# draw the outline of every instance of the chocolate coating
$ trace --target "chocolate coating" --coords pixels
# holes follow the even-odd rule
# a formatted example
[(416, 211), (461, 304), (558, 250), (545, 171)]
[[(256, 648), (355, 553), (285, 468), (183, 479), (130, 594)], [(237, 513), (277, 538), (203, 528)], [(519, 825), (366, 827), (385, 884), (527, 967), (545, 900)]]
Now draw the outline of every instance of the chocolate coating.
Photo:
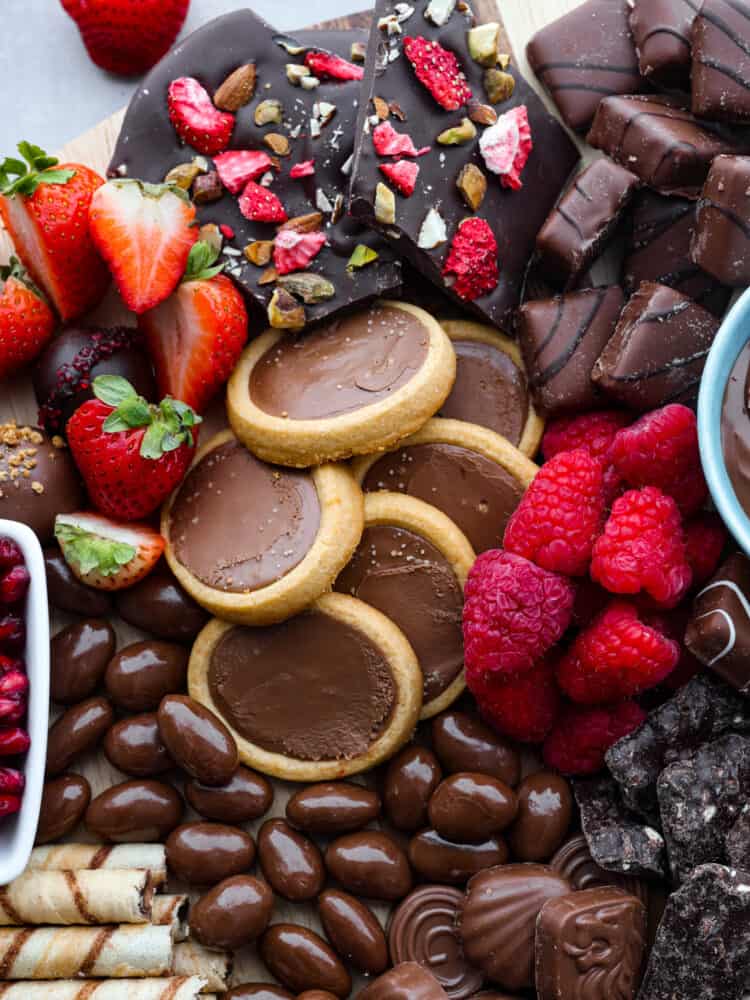
[(112, 598), (107, 592), (94, 589), (80, 582), (73, 574), (58, 547), (44, 549), (44, 556), (48, 596), (50, 604), (71, 614), (102, 618), (108, 616), (112, 611)]
[(297, 1000), (336, 1000), (335, 995), (325, 990), (306, 990), (305, 992), (298, 995)]
[(413, 837), (409, 844), (408, 852), (409, 860), (414, 869), (424, 878), (433, 881), (460, 885), (477, 873), (492, 866), (502, 865), (508, 860), (508, 848), (500, 835), (494, 835), (480, 844), (456, 844), (443, 838), (433, 829), (426, 829)]
[(266, 965), (276, 978), (292, 990), (299, 991), (309, 988), (325, 989), (341, 999), (348, 996), (352, 986), (351, 977), (330, 946), (314, 932), (302, 926), (289, 923), (281, 923), (271, 926), (265, 933), (260, 943), (260, 953)]
[(273, 893), (265, 883), (255, 877), (247, 875), (237, 875), (221, 882), (210, 890), (192, 906), (189, 920), (191, 933), (204, 947), (234, 950), (246, 945), (259, 937), (267, 927), (273, 907)]
[(94, 697), (67, 709), (51, 727), (48, 734), (46, 774), (50, 777), (55, 777), (67, 769), (73, 761), (96, 746), (112, 724), (114, 717), (112, 707), (106, 699), (101, 697)]
[(437, 759), (431, 750), (419, 745), (405, 747), (389, 764), (385, 775), (384, 790), (384, 801), (385, 811), (389, 821), (397, 829), (412, 832), (427, 824), (428, 805), (433, 792), (441, 781), (442, 773)]
[(231, 990), (223, 994), (223, 1000), (295, 1000), (294, 994), (276, 985), (260, 983), (254, 984), (246, 984), (235, 987)]
[(222, 822), (239, 824), (254, 820), (265, 814), (270, 808), (273, 802), (274, 794), (273, 788), (266, 778), (243, 766), (239, 766), (225, 786), (219, 788), (206, 785), (194, 779), (187, 781), (184, 789), (187, 800), (192, 807), (204, 817)]
[(147, 713), (126, 718), (114, 724), (107, 732), (104, 743), (104, 751), (110, 763), (128, 775), (135, 777), (152, 777), (160, 775), (173, 767), (174, 763), (161, 737), (156, 713)]
[(685, 637), (686, 646), (697, 658), (734, 688), (744, 694), (750, 692), (750, 618), (748, 600), (750, 593), (750, 563), (743, 553), (733, 553), (721, 566), (710, 582), (697, 595)]
[(649, 888), (643, 880), (603, 869), (594, 862), (585, 837), (579, 834), (566, 841), (557, 851), (549, 862), (550, 867), (568, 880), (575, 891), (607, 886), (612, 886), (638, 898), (646, 905), (649, 900)]
[(186, 881), (192, 886), (213, 885), (233, 876), (241, 874), (251, 868), (255, 855), (255, 846), (251, 837), (240, 828), (213, 823), (196, 822), (182, 825), (173, 830), (166, 841), (166, 856), (170, 871), (180, 879)]
[(180, 823), (183, 811), (183, 803), (178, 793), (169, 785), (152, 780), (131, 780), (108, 788), (92, 801), (86, 812), (85, 823), (90, 832), (104, 840), (119, 843), (161, 841)]
[(689, 88), (691, 61), (691, 36), (696, 10), (699, 6), (692, 0), (630, 0), (631, 5), (630, 24), (638, 56), (640, 72), (646, 79), (663, 88), (685, 90)]
[(460, 711), (447, 711), (433, 719), (431, 730), (433, 748), (447, 774), (465, 771), (478, 772), (498, 779), (511, 787), (517, 785), (520, 774), (520, 760), (517, 751), (507, 742), (479, 720)]
[(358, 995), (358, 1000), (446, 1000), (447, 995), (433, 975), (417, 963), (407, 962), (396, 966), (372, 983)]
[(750, 19), (746, 5), (735, 0), (704, 0), (697, 10), (692, 33), (692, 70), (691, 77), (692, 109), (695, 114), (713, 119), (746, 124), (750, 119)]
[(428, 813), (430, 823), (443, 838), (459, 843), (480, 843), (493, 834), (502, 831), (513, 821), (518, 807), (516, 797), (512, 789), (495, 778), (476, 773), (460, 772), (445, 779), (437, 788), (430, 799)]
[(143, 712), (157, 709), (164, 696), (184, 690), (186, 683), (188, 652), (181, 646), (161, 641), (145, 640), (125, 646), (110, 662), (106, 670), (105, 681), (108, 694), (116, 706), (131, 712)]
[(697, 225), (692, 246), (692, 260), (718, 280), (731, 287), (745, 287), (750, 281), (750, 157), (720, 156), (714, 160), (702, 192), (697, 211)]
[(517, 789), (518, 811), (516, 818), (507, 835), (513, 857), (521, 861), (545, 861), (551, 858), (567, 834), (570, 826), (573, 804), (573, 798), (569, 784), (565, 778), (553, 772), (540, 771), (526, 777)]
[(727, 471), (737, 498), (745, 510), (750, 509), (750, 415), (748, 411), (747, 384), (750, 371), (750, 340), (741, 350), (728, 378), (723, 397), (721, 423), (722, 449)]
[(291, 825), (309, 833), (327, 835), (337, 835), (359, 830), (377, 818), (380, 813), (381, 803), (377, 793), (361, 786), (344, 782), (330, 782), (308, 786), (297, 791), (289, 799), (286, 806), (286, 817)]
[(68, 774), (46, 782), (44, 786), (35, 843), (41, 845), (59, 840), (66, 836), (78, 825), (87, 809), (91, 799), (91, 789), (88, 781), (82, 776), (75, 774)]
[(258, 834), (258, 853), (260, 866), (266, 879), (277, 894), (292, 901), (299, 902), (315, 898), (321, 891), (326, 878), (321, 851), (313, 842), (295, 830), (284, 819), (271, 819), (264, 823)]
[(412, 888), (412, 875), (406, 855), (391, 837), (377, 830), (345, 835), (333, 841), (325, 850), (325, 864), (330, 874), (346, 889), (353, 893), (374, 899), (389, 901), (402, 899)]
[(160, 572), (150, 574), (134, 586), (118, 592), (115, 599), (117, 613), (128, 623), (161, 639), (177, 642), (191, 642), (209, 619), (207, 612), (197, 604), (181, 586), (173, 575)]
[(50, 647), (50, 694), (53, 700), (61, 704), (70, 705), (89, 697), (97, 687), (115, 650), (116, 636), (109, 622), (99, 619), (85, 619), (60, 630), (53, 638)]
[(366, 975), (379, 975), (389, 966), (389, 956), (385, 935), (376, 917), (364, 903), (347, 893), (332, 888), (320, 894), (318, 901), (318, 914), (326, 934), (337, 953), (347, 963)]
[(158, 719), (161, 736), (171, 755), (189, 775), (207, 785), (216, 786), (227, 785), (239, 763), (238, 750), (234, 738), (221, 720), (201, 704), (186, 696), (168, 695), (161, 702), (158, 712)]

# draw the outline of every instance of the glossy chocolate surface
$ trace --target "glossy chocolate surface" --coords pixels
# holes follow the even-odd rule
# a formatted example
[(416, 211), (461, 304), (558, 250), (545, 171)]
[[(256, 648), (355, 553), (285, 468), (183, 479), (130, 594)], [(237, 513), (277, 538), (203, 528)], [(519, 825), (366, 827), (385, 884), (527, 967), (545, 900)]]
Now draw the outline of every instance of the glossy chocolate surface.
[(408, 962), (399, 964), (369, 985), (366, 989), (359, 994), (358, 1000), (446, 1000), (447, 995), (433, 975), (417, 963)]
[(330, 874), (348, 891), (369, 898), (390, 901), (402, 899), (412, 888), (412, 875), (406, 855), (391, 837), (379, 831), (367, 831), (345, 835), (331, 842), (325, 852), (325, 864)]
[(309, 833), (325, 835), (337, 835), (358, 830), (377, 818), (380, 812), (381, 802), (377, 793), (361, 786), (344, 782), (331, 782), (310, 785), (299, 790), (292, 795), (286, 804), (286, 817), (291, 825)]
[(431, 731), (433, 747), (446, 773), (473, 771), (494, 777), (512, 787), (518, 783), (520, 771), (520, 760), (516, 750), (481, 721), (460, 711), (448, 711), (437, 716), (432, 722)]
[(494, 835), (479, 844), (456, 844), (443, 838), (433, 829), (426, 829), (412, 838), (409, 844), (408, 852), (409, 860), (414, 869), (424, 878), (431, 881), (461, 885), (477, 873), (491, 867), (504, 864), (508, 858), (508, 849), (501, 835)]
[(158, 712), (158, 719), (161, 736), (171, 755), (190, 776), (208, 785), (222, 786), (229, 782), (239, 762), (238, 751), (234, 738), (220, 719), (199, 703), (187, 696), (169, 695), (162, 700)]
[(691, 35), (696, 13), (701, 5), (694, 0), (630, 0), (631, 9), (630, 22), (642, 75), (651, 82), (666, 89), (689, 89), (691, 61)]
[(522, 861), (547, 861), (553, 855), (568, 833), (573, 809), (573, 798), (568, 781), (557, 773), (542, 771), (526, 776), (517, 789), (518, 812), (514, 822), (507, 834), (510, 847), (515, 859)]
[(699, 660), (740, 692), (747, 694), (750, 690), (750, 563), (744, 554), (738, 552), (731, 555), (721, 566), (710, 582), (697, 594), (685, 637), (686, 646)]
[(440, 784), (431, 797), (428, 812), (430, 823), (443, 838), (459, 843), (480, 843), (490, 836), (503, 830), (513, 821), (518, 807), (516, 797), (512, 789), (497, 779), (477, 773), (461, 772), (447, 778)]
[(250, 868), (255, 857), (255, 846), (249, 834), (239, 828), (215, 823), (195, 822), (182, 825), (173, 830), (166, 842), (166, 853), (169, 869), (176, 877), (187, 882), (192, 886), (213, 885), (233, 876), (241, 874)]
[(50, 695), (55, 702), (67, 705), (74, 704), (90, 696), (98, 685), (115, 650), (116, 636), (111, 626), (106, 620), (90, 618), (74, 623), (59, 631), (51, 640), (50, 655)]
[(274, 796), (273, 788), (266, 778), (241, 765), (233, 773), (229, 782), (224, 787), (213, 787), (192, 779), (186, 782), (184, 791), (189, 804), (204, 817), (226, 823), (243, 823), (251, 821), (263, 815), (270, 809)]
[(152, 780), (131, 780), (108, 788), (92, 801), (85, 814), (85, 823), (90, 832), (101, 839), (118, 843), (129, 843), (161, 841), (180, 823), (183, 811), (183, 804), (179, 795), (170, 785)]
[(91, 788), (86, 778), (76, 774), (67, 774), (46, 782), (44, 786), (35, 843), (41, 845), (59, 840), (71, 833), (81, 820), (89, 805), (91, 798)]
[(191, 642), (206, 623), (210, 616), (186, 592), (171, 573), (154, 572), (135, 585), (118, 592), (115, 601), (117, 612), (126, 622), (161, 639), (176, 642)]
[(384, 801), (385, 811), (390, 823), (399, 830), (413, 832), (426, 825), (428, 821), (428, 805), (433, 792), (441, 781), (442, 773), (438, 760), (432, 751), (419, 745), (404, 747), (389, 763), (384, 779)]
[(104, 697), (93, 697), (67, 709), (50, 728), (48, 736), (46, 774), (53, 777), (65, 771), (75, 759), (95, 747), (112, 724), (114, 717), (111, 705)]
[(71, 614), (95, 617), (105, 617), (112, 612), (112, 599), (108, 593), (87, 586), (79, 581), (73, 574), (58, 547), (44, 549), (44, 557), (49, 603), (60, 609)]
[(712, 166), (698, 204), (696, 229), (692, 246), (692, 259), (703, 269), (728, 286), (745, 287), (750, 281), (750, 157), (722, 156), (716, 158)]
[(161, 737), (156, 713), (146, 713), (140, 715), (132, 716), (115, 723), (107, 732), (104, 743), (104, 751), (109, 761), (126, 774), (135, 777), (152, 777), (160, 775), (173, 767), (174, 763)]
[(223, 1000), (296, 1000), (293, 994), (279, 986), (263, 983), (256, 983), (254, 984), (246, 984), (235, 987), (223, 995)]
[(750, 509), (750, 412), (748, 408), (747, 388), (750, 375), (750, 340), (740, 352), (728, 379), (724, 393), (721, 422), (722, 448), (728, 474), (738, 500), (745, 510)]
[(329, 889), (320, 894), (317, 905), (319, 916), (326, 934), (336, 951), (345, 963), (368, 975), (380, 975), (389, 965), (389, 954), (385, 936), (377, 918), (368, 907), (354, 896), (336, 889)]
[(351, 977), (335, 953), (325, 941), (312, 931), (302, 926), (289, 923), (281, 923), (270, 926), (260, 942), (261, 957), (274, 976), (291, 989), (298, 991), (311, 988), (325, 989), (342, 998), (347, 997), (351, 989)]
[(260, 936), (267, 927), (273, 907), (273, 893), (266, 883), (257, 878), (247, 875), (238, 875), (224, 880), (210, 890), (191, 907), (190, 918), (190, 932), (204, 947), (220, 949), (236, 949), (248, 944)]
[(644, 905), (648, 903), (650, 894), (648, 884), (643, 880), (603, 869), (593, 860), (585, 837), (581, 834), (577, 834), (564, 843), (556, 852), (549, 863), (550, 867), (568, 880), (575, 891), (607, 886), (613, 886), (640, 899)]
[(703, 0), (695, 18), (692, 35), (692, 69), (691, 78), (692, 108), (695, 114), (709, 118), (745, 124), (750, 120), (750, 13), (745, 3), (739, 3), (735, 0)]
[(159, 640), (144, 640), (129, 645), (120, 650), (108, 665), (105, 676), (105, 683), (109, 697), (119, 707), (131, 712), (141, 712), (155, 710), (166, 695), (183, 690), (186, 684), (188, 652), (184, 647)]
[(258, 853), (260, 866), (266, 879), (277, 894), (292, 901), (299, 902), (315, 898), (321, 892), (325, 879), (325, 873), (322, 856), (316, 844), (292, 828), (284, 819), (271, 819), (264, 823), (258, 834)]

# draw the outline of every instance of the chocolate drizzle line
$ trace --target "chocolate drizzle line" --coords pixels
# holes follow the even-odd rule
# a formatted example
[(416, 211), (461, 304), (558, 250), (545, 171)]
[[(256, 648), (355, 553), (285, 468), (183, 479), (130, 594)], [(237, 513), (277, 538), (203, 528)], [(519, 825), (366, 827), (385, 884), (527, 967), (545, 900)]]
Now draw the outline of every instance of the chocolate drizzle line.
[(97, 962), (103, 949), (116, 930), (113, 925), (108, 927), (102, 927), (96, 936), (89, 951), (80, 965), (80, 972), (85, 975), (91, 973)]
[(711, 199), (701, 199), (698, 203), (698, 210), (710, 209), (718, 212), (739, 228), (746, 239), (750, 240), (750, 225), (734, 211), (728, 207), (720, 204)]
[(13, 906), (8, 897), (8, 888), (3, 886), (0, 890), (0, 906), (6, 913), (12, 922), (17, 925), (21, 926), (25, 923), (14, 906)]
[(98, 921), (88, 908), (77, 878), (75, 872), (71, 871), (66, 871), (64, 875), (74, 901), (76, 907), (82, 919), (85, 924), (96, 924)]
[(21, 951), (28, 940), (34, 932), (34, 928), (30, 927), (26, 927), (17, 931), (0, 964), (0, 978), (4, 979), (8, 977)]
[[(608, 291), (608, 287), (603, 287), (596, 290), (597, 294), (595, 302), (589, 313), (579, 326), (575, 336), (561, 355), (536, 376), (531, 376), (530, 380), (532, 385), (536, 387), (549, 381), (560, 373), (578, 348), (586, 335), (601, 307)], [(537, 360), (546, 347), (553, 339), (558, 330), (565, 311), (565, 299), (561, 297), (558, 302), (556, 319), (548, 336), (540, 346), (534, 356)]]
[(93, 869), (97, 869), (103, 867), (110, 855), (112, 850), (112, 848), (108, 846), (104, 846), (95, 854), (90, 863), (90, 867)]

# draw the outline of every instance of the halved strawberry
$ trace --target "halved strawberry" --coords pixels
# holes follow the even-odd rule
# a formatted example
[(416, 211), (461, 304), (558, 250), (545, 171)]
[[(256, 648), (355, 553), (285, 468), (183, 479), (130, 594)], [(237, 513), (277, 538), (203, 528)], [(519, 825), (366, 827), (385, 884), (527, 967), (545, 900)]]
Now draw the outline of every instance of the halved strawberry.
[(234, 128), (235, 118), (233, 114), (221, 111), (216, 108), (204, 87), (193, 77), (183, 77), (171, 81), (168, 90), (168, 110), (170, 119), (177, 133), (183, 141), (197, 151), (206, 155), (213, 156), (227, 148)]
[(382, 156), (396, 155), (401, 156), (405, 155), (415, 157), (425, 155), (431, 147), (424, 147), (418, 150), (409, 135), (397, 132), (390, 122), (385, 121), (375, 127), (372, 134), (373, 144), (377, 155)]
[(291, 229), (281, 229), (277, 235), (274, 242), (273, 259), (275, 268), (280, 276), (296, 271), (305, 269), (326, 243), (326, 235), (321, 232), (302, 233)]
[(55, 317), (45, 299), (16, 259), (12, 257), (9, 265), (0, 269), (0, 379), (5, 378), (36, 358), (54, 331)]
[(239, 207), (243, 216), (252, 221), (273, 223), (286, 221), (288, 216), (279, 198), (269, 190), (250, 180), (246, 186), (239, 200)]
[(305, 177), (314, 175), (315, 171), (315, 163), (314, 158), (306, 161), (302, 161), (294, 165), (290, 170), (290, 174), (289, 175), (291, 179), (300, 179)]
[(96, 172), (79, 164), (58, 164), (57, 159), (46, 155), (42, 149), (27, 142), (21, 142), (17, 147), (23, 159), (8, 158), (0, 164), (0, 216), (12, 239), (18, 255), (38, 286), (45, 292), (65, 322), (78, 317), (98, 304), (109, 286), (110, 276), (91, 239), (88, 227), (88, 213), (93, 194), (105, 182)]
[(394, 163), (388, 163), (380, 164), (380, 169), (393, 184), (401, 194), (407, 197), (411, 196), (415, 190), (416, 180), (419, 173), (419, 166), (413, 161), (400, 160)]
[(110, 180), (98, 189), (92, 201), (89, 216), (91, 233), (97, 247), (109, 266), (124, 302), (134, 312), (141, 313), (156, 306), (172, 293), (183, 276), (190, 251), (199, 236), (194, 223), (196, 211), (186, 192), (174, 185), (152, 184), (130, 179)]
[(305, 56), (305, 63), (312, 71), (315, 76), (322, 80), (330, 79), (343, 80), (361, 80), (364, 75), (364, 68), (331, 53), (316, 51), (308, 51)]
[(213, 157), (215, 166), (222, 184), (233, 194), (237, 194), (244, 188), (248, 181), (255, 181), (263, 174), (273, 168), (274, 164), (270, 156), (266, 152), (255, 150), (239, 150), (220, 153)]
[(123, 524), (100, 515), (86, 512), (57, 515), (55, 526), (55, 534), (63, 555), (73, 574), (86, 585), (99, 589), (113, 591), (130, 587), (149, 574), (163, 553), (165, 542), (161, 534), (145, 524), (135, 523)]

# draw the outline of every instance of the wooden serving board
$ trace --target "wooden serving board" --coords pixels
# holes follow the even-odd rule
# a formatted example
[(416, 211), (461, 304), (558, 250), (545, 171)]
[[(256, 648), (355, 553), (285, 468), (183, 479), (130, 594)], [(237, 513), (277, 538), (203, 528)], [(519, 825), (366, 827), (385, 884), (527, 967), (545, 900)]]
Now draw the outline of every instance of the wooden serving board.
[[(525, 61), (525, 48), (528, 40), (540, 27), (579, 5), (579, 0), (502, 0), (502, 15), (516, 63), (531, 82), (536, 83)], [(58, 154), (61, 160), (84, 163), (104, 175), (125, 113), (123, 109), (64, 146)], [(23, 377), (0, 384), (0, 422), (15, 418), (20, 423), (35, 423), (37, 410), (29, 378)], [(93, 796), (128, 777), (109, 764), (102, 754), (96, 753), (78, 763), (71, 769), (89, 778)], [(272, 979), (257, 957), (253, 946), (236, 955), (233, 984)], [(273, 922), (287, 921), (305, 924), (319, 931), (320, 927), (313, 907), (288, 903), (277, 897), (273, 915)], [(111, 293), (103, 304), (86, 320), (91, 323), (135, 325), (133, 317)], [(368, 27), (370, 21), (370, 12), (361, 12), (329, 21), (315, 27), (338, 28)], [(119, 648), (148, 636), (119, 620), (113, 620)], [(269, 815), (283, 815), (286, 802), (297, 786), (275, 780), (276, 797)], [(494, 0), (473, 0), (472, 4), (479, 23), (501, 17)], [(0, 262), (5, 262), (10, 255), (11, 245), (5, 233), (0, 229)], [(75, 618), (55, 613), (51, 616), (53, 634)], [(92, 841), (92, 837), (82, 827), (68, 840), (75, 841)], [(375, 906), (378, 915), (385, 921), (388, 915), (388, 906)], [(263, 820), (246, 826), (254, 836)], [(216, 429), (216, 422), (212, 419), (205, 424), (211, 433)], [(365, 981), (361, 978), (355, 980), (354, 996)], [(184, 820), (201, 818), (188, 809)], [(223, 420), (219, 406), (215, 420)], [(178, 883), (173, 889), (181, 891)]]

